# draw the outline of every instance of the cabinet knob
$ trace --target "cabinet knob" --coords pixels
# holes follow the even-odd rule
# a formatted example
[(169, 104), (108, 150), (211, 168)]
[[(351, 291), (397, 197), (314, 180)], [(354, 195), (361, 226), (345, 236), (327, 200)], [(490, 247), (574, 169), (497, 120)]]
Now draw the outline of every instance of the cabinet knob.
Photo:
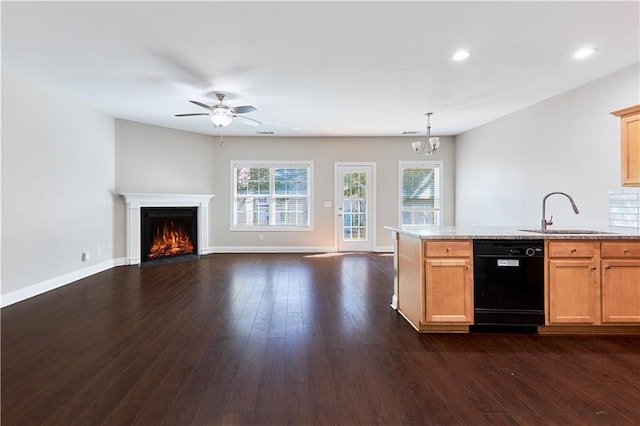
[(450, 246), (449, 248), (448, 246), (446, 249), (447, 252), (450, 252), (451, 250)]
[(597, 267), (593, 266), (592, 265), (591, 270), (595, 271), (596, 269), (597, 271)]
[(606, 265), (605, 268), (605, 270), (608, 270), (612, 267), (610, 265)]
[(628, 249), (624, 249), (623, 252), (625, 255), (628, 254), (629, 254), (630, 250)]
[(576, 248), (572, 248), (571, 251), (571, 253), (576, 253), (577, 251), (577, 249)]

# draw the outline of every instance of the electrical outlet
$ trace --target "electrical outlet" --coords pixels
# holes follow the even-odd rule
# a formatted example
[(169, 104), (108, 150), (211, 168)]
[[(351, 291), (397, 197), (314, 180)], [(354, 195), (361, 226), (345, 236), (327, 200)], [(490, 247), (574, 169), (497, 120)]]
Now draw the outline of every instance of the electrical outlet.
[(264, 234), (259, 234), (258, 237), (258, 239), (262, 241), (263, 239), (264, 241)]
[(100, 246), (96, 246), (96, 256), (99, 256), (101, 253), (101, 248)]
[(90, 256), (89, 252), (83, 252), (81, 257), (83, 262), (89, 261), (90, 260)]

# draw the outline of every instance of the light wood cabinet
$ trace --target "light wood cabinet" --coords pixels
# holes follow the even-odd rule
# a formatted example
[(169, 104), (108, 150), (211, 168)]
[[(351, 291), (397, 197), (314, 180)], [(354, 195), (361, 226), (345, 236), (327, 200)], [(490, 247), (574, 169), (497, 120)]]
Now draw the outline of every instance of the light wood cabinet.
[(561, 241), (563, 242), (548, 242), (546, 252), (548, 258), (546, 272), (547, 276), (546, 285), (546, 324), (596, 324), (600, 322), (600, 304), (598, 255), (599, 251), (599, 243), (595, 242)]
[(610, 113), (621, 118), (621, 159), (622, 181), (622, 186), (640, 186), (640, 104), (630, 107)]
[(422, 251), (423, 245), (420, 239), (397, 234), (397, 247), (396, 251), (397, 263), (396, 275), (397, 285), (397, 310), (416, 330), (420, 331), (420, 323), (423, 317), (424, 280), (423, 255)]
[(473, 320), (473, 291), (472, 240), (424, 240), (402, 234), (396, 234), (396, 257), (397, 261), (396, 272), (397, 294), (394, 298), (398, 312), (419, 332), (468, 332)]
[(602, 242), (602, 323), (640, 323), (640, 242), (623, 241), (617, 242)]
[[(545, 243), (545, 326), (537, 327), (540, 334), (618, 333), (640, 334), (640, 239), (611, 239), (607, 240), (583, 239), (566, 240), (560, 239), (547, 239)], [(473, 247), (472, 240), (453, 240), (426, 239), (398, 233), (396, 237), (395, 280), (393, 307), (419, 332), (469, 332), (470, 326), (474, 324)]]
[(425, 307), (423, 321), (427, 323), (452, 323), (473, 324), (473, 294), (472, 251), (472, 244), (470, 240), (465, 241), (445, 241), (425, 242), (425, 298), (424, 303)]
[[(601, 327), (622, 326), (629, 326), (640, 323), (640, 241), (551, 241), (547, 243), (546, 294), (546, 324), (551, 327), (556, 326), (599, 326), (601, 331), (606, 330)], [(588, 332), (598, 332), (598, 329), (590, 328)], [(580, 329), (570, 329), (575, 332)]]

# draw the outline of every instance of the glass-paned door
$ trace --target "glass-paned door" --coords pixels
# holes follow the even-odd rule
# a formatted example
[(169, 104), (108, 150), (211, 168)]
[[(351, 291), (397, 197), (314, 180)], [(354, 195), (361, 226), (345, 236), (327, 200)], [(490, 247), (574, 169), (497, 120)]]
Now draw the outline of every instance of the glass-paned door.
[(338, 251), (372, 251), (373, 245), (373, 239), (371, 234), (373, 219), (371, 214), (373, 166), (369, 165), (356, 165), (338, 164), (336, 168), (336, 204), (338, 212)]

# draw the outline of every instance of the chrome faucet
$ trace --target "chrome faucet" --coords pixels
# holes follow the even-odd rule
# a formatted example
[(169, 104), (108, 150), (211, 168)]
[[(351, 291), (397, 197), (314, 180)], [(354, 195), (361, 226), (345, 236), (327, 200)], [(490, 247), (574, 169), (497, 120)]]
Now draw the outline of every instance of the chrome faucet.
[(541, 228), (543, 231), (547, 229), (547, 226), (553, 224), (553, 214), (549, 220), (546, 220), (546, 201), (551, 195), (558, 194), (566, 196), (570, 201), (575, 214), (579, 214), (578, 208), (575, 202), (571, 196), (563, 192), (552, 192), (548, 194), (543, 198), (542, 207), (542, 213)]

